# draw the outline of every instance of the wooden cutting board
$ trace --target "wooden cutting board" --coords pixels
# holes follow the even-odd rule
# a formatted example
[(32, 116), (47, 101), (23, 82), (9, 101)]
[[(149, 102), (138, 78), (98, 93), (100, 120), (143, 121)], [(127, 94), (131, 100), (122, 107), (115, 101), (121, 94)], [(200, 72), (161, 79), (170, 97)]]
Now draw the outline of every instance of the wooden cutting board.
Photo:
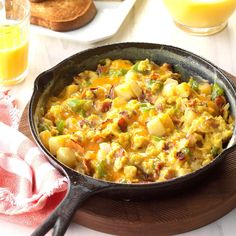
[[(191, 189), (182, 192), (172, 197), (160, 198), (144, 201), (127, 201), (110, 199), (99, 196), (94, 196), (88, 199), (76, 213), (73, 220), (79, 224), (95, 230), (111, 234), (120, 235), (166, 235), (182, 233), (204, 226), (218, 219), (236, 207), (236, 150), (225, 157), (221, 164), (212, 171), (208, 179), (203, 179), (198, 185)], [(23, 114), (19, 130), (31, 139), (33, 138), (30, 133), (27, 115), (28, 109), (26, 108)], [(232, 80), (236, 82), (236, 77), (229, 75)]]

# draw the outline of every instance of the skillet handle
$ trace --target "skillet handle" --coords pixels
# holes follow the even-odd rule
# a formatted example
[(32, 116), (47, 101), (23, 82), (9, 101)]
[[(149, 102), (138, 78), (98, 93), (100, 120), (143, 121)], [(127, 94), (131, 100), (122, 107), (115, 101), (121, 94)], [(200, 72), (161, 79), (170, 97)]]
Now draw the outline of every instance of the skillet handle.
[(49, 230), (53, 228), (53, 232), (52, 235), (55, 236), (63, 236), (66, 231), (75, 212), (80, 204), (95, 192), (95, 190), (91, 190), (85, 187), (77, 185), (71, 185), (67, 194), (65, 198), (61, 203), (47, 219), (30, 235), (35, 236), (42, 236), (46, 234)]

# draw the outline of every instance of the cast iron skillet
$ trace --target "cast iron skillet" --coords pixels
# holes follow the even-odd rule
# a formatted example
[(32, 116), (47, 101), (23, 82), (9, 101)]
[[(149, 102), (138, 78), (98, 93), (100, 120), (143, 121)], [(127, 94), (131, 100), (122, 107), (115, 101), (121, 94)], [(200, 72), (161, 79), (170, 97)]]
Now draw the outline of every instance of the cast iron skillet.
[(40, 116), (42, 116), (42, 110), (49, 96), (56, 95), (67, 85), (71, 83), (74, 76), (86, 69), (90, 69), (94, 70), (101, 59), (107, 58), (116, 59), (120, 58), (134, 61), (148, 58), (159, 64), (167, 62), (173, 65), (175, 71), (180, 72), (185, 80), (190, 75), (194, 76), (201, 80), (202, 77), (212, 83), (217, 82), (224, 90), (231, 107), (231, 112), (235, 118), (236, 108), (236, 91), (234, 86), (220, 69), (204, 59), (187, 51), (172, 46), (144, 43), (119, 43), (95, 48), (84, 51), (74, 55), (66, 59), (51, 69), (39, 75), (35, 81), (33, 94), (30, 101), (29, 112), (29, 121), (32, 134), (37, 144), (45, 154), (49, 162), (53, 165), (65, 175), (66, 175), (69, 181), (69, 185), (67, 195), (61, 203), (44, 223), (36, 229), (32, 235), (37, 236), (44, 235), (53, 227), (53, 235), (63, 235), (68, 227), (73, 215), (80, 204), (93, 194), (103, 192), (103, 194), (115, 197), (138, 199), (145, 198), (152, 196), (156, 197), (165, 192), (172, 192), (187, 185), (193, 185), (195, 180), (207, 173), (228, 153), (236, 146), (236, 128), (231, 139), (221, 154), (216, 157), (213, 161), (206, 166), (190, 174), (163, 182), (142, 184), (122, 184), (99, 180), (76, 172), (57, 161), (55, 157), (45, 148), (40, 140), (37, 129)]

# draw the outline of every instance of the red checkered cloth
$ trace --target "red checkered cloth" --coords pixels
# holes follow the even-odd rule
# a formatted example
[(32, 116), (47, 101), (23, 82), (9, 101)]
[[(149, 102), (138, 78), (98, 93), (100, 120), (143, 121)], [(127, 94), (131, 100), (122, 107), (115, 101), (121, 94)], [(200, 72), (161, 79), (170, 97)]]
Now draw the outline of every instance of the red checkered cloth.
[(60, 174), (45, 158), (41, 151), (37, 148), (33, 142), (17, 130), (20, 118), (15, 100), (6, 92), (0, 92), (0, 218), (6, 219), (14, 222), (32, 226), (38, 225), (57, 205), (61, 201), (65, 194), (67, 187), (67, 179)]

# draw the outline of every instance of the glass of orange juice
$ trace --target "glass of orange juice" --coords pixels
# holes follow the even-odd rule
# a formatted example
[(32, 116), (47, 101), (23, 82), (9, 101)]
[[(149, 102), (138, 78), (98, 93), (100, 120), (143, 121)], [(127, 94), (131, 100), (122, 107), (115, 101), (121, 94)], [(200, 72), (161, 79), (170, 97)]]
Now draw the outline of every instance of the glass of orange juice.
[(13, 85), (18, 83), (24, 80), (27, 75), (28, 69), (28, 53), (29, 31), (30, 4), (28, 0), (0, 0), (0, 85)]
[(228, 18), (229, 18), (236, 8), (236, 0), (163, 0), (166, 6), (174, 20), (175, 24), (180, 28), (184, 30), (193, 34), (200, 35), (209, 35), (214, 34), (224, 29), (227, 25)]

